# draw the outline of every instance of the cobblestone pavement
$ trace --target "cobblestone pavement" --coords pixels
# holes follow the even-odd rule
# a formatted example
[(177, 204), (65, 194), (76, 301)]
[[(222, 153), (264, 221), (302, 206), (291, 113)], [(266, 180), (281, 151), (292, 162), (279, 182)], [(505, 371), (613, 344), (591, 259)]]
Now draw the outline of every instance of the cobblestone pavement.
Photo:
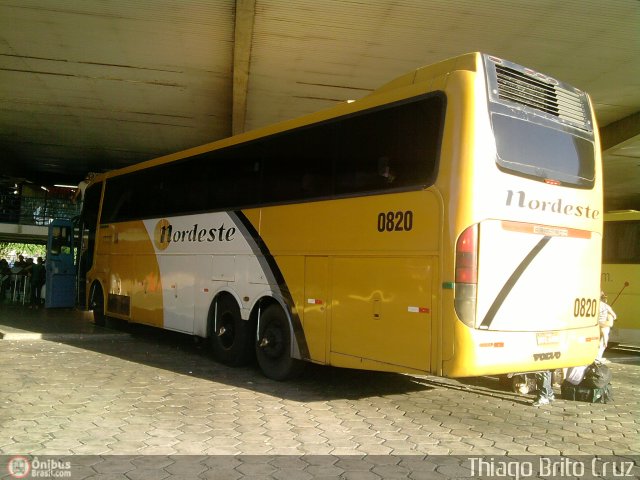
[[(74, 478), (278, 478), (456, 478), (470, 476), (468, 457), (517, 458), (523, 455), (560, 456), (580, 459), (607, 456), (636, 463), (634, 475), (637, 479), (640, 444), (637, 388), (640, 372), (640, 358), (637, 353), (610, 352), (615, 403), (606, 405), (558, 400), (548, 407), (531, 407), (532, 397), (503, 390), (495, 379), (485, 377), (460, 380), (329, 368), (310, 365), (299, 380), (281, 383), (265, 379), (255, 367), (229, 368), (211, 360), (205, 345), (195, 343), (191, 337), (138, 327), (129, 332), (115, 330), (54, 336), (51, 340), (0, 340), (0, 454), (4, 460), (16, 455), (72, 460)], [(10, 309), (0, 308), (0, 324), (8, 324)], [(13, 478), (4, 466), (0, 464), (0, 478)], [(408, 476), (410, 471), (422, 471), (421, 475)]]

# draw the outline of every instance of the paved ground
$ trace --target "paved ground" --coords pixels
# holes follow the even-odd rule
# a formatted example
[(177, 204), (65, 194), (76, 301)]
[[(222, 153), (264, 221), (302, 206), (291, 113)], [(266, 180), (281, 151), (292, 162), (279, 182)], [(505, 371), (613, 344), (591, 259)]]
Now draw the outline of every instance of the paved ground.
[[(632, 352), (608, 351), (614, 378), (615, 403), (603, 405), (559, 400), (547, 407), (531, 407), (532, 397), (502, 390), (494, 378), (477, 378), (462, 381), (425, 376), (378, 373), (310, 366), (299, 380), (279, 384), (264, 378), (255, 367), (229, 368), (212, 361), (205, 347), (184, 336), (145, 328), (104, 329), (91, 325), (89, 315), (72, 311), (35, 311), (3, 304), (0, 308), (0, 332), (7, 334), (0, 342), (0, 478), (15, 478), (3, 466), (16, 455), (26, 455), (33, 472), (49, 458), (72, 462), (72, 478), (293, 478), (446, 478), (477, 477), (469, 458), (522, 461), (560, 456), (590, 463), (597, 456), (616, 461), (593, 475), (611, 479), (612, 465), (625, 468), (627, 461), (636, 462), (632, 476), (638, 478), (640, 455), (640, 422), (637, 391), (640, 373), (640, 355)], [(59, 474), (65, 464), (52, 464)]]

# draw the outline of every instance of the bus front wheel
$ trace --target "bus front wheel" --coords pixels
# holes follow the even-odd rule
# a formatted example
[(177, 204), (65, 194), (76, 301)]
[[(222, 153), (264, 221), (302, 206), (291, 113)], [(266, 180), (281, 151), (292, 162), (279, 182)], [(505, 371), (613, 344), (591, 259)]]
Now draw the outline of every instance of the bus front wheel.
[(91, 303), (91, 307), (93, 311), (94, 323), (99, 326), (105, 326), (106, 322), (106, 318), (104, 304), (104, 297), (102, 289), (99, 285), (95, 285), (92, 292)]
[(223, 294), (214, 302), (212, 314), (211, 332), (209, 336), (211, 348), (216, 359), (225, 365), (234, 366), (239, 366), (248, 363), (251, 352), (251, 345), (249, 323), (241, 318), (240, 309), (234, 298), (227, 294)]
[(304, 370), (305, 362), (291, 357), (291, 334), (288, 320), (279, 305), (273, 304), (265, 309), (261, 316), (259, 323), (260, 328), (256, 348), (256, 356), (260, 367), (265, 376), (274, 380), (281, 381), (296, 377)]

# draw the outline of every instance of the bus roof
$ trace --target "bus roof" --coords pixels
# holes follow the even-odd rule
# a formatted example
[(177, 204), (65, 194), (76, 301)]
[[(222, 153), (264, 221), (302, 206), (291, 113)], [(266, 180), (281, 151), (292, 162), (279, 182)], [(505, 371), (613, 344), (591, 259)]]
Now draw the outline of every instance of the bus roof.
[(378, 88), (367, 96), (372, 96), (416, 83), (421, 83), (431, 81), (440, 76), (456, 70), (465, 70), (474, 72), (478, 70), (482, 55), (480, 52), (473, 52), (451, 58), (426, 66), (420, 67), (413, 71), (396, 78)]

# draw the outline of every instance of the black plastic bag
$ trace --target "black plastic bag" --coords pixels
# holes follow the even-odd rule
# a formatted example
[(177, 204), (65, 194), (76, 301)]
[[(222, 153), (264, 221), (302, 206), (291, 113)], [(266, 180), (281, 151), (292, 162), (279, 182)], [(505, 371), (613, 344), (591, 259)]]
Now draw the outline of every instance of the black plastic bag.
[(592, 388), (605, 388), (610, 383), (612, 376), (610, 369), (605, 365), (596, 361), (587, 368), (583, 379), (580, 385)]

